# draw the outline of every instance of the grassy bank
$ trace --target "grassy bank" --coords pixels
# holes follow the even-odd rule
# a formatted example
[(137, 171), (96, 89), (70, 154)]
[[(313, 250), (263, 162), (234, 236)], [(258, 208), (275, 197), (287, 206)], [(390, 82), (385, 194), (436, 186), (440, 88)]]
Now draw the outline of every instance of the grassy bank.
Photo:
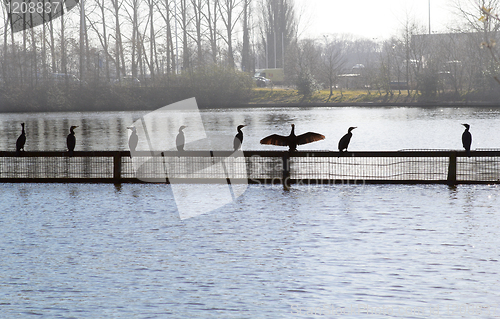
[(250, 103), (257, 104), (277, 103), (278, 104), (291, 104), (302, 103), (306, 104), (315, 103), (364, 103), (368, 102), (377, 103), (413, 103), (419, 101), (419, 96), (413, 91), (409, 97), (407, 91), (402, 91), (400, 95), (397, 90), (393, 95), (380, 94), (376, 91), (358, 90), (334, 90), (331, 96), (329, 90), (316, 91), (312, 96), (305, 98), (297, 93), (297, 89), (285, 88), (258, 88), (253, 90), (253, 95)]
[(47, 89), (42, 87), (35, 90), (18, 89), (0, 90), (0, 112), (89, 111), (121, 111), (152, 110), (189, 98), (195, 97), (200, 108), (226, 108), (252, 106), (256, 107), (269, 105), (290, 106), (324, 105), (334, 106), (369, 105), (390, 106), (394, 105), (401, 106), (451, 106), (459, 105), (480, 106), (500, 106), (500, 99), (481, 99), (482, 96), (457, 97), (441, 95), (431, 100), (425, 99), (413, 90), (409, 96), (407, 91), (393, 91), (393, 95), (375, 91), (359, 90), (335, 90), (331, 96), (328, 90), (317, 91), (308, 98), (298, 94), (296, 89), (283, 87), (265, 88), (254, 88), (242, 86), (243, 90), (237, 90), (228, 85), (222, 85), (225, 89), (220, 91), (208, 87), (204, 90), (195, 90), (187, 85), (178, 87), (170, 85), (163, 87), (132, 87), (92, 86), (81, 88), (75, 87), (65, 90), (55, 87)]

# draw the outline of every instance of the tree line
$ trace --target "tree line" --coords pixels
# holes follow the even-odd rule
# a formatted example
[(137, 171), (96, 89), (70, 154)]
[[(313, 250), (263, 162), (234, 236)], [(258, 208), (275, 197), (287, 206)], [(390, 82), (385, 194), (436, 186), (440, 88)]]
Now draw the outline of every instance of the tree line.
[(300, 93), (311, 94), (319, 87), (329, 88), (331, 96), (333, 90), (360, 89), (373, 93), (387, 96), (402, 95), (413, 97), (421, 101), (445, 100), (452, 101), (496, 101), (500, 96), (500, 67), (497, 44), (500, 36), (499, 0), (457, 0), (455, 11), (460, 22), (446, 33), (436, 34), (429, 34), (427, 28), (415, 22), (409, 16), (403, 24), (399, 32), (383, 42), (367, 39), (357, 39), (343, 35), (325, 35), (319, 39), (301, 39), (289, 51), (286, 67), (288, 78), (296, 83)]
[[(20, 84), (30, 83), (49, 73), (67, 73), (76, 75), (80, 80), (91, 80), (99, 71), (99, 77), (108, 81), (128, 76), (153, 80), (166, 74), (177, 74), (210, 64), (232, 68), (239, 68), (248, 72), (255, 69), (254, 60), (269, 61), (271, 67), (283, 67), (282, 57), (284, 48), (297, 39), (293, 0), (110, 0), (84, 0), (79, 6), (56, 19), (50, 20), (50, 16), (45, 16), (47, 22), (35, 28), (26, 28), (20, 32), (13, 32), (7, 9), (3, 10), (3, 22), (2, 77), (17, 77)], [(26, 19), (25, 24), (30, 25), (29, 15), (16, 20)], [(275, 60), (275, 49), (278, 56)], [(60, 10), (65, 10), (62, 4)]]
[[(1, 48), (1, 79), (3, 90), (3, 102), (36, 104), (39, 99), (53, 99), (39, 104), (57, 103), (62, 107), (73, 100), (89, 100), (86, 95), (96, 95), (88, 91), (92, 88), (111, 92), (124, 86), (156, 88), (176, 88), (164, 94), (169, 96), (189, 88), (214, 94), (220, 91), (227, 92), (222, 86), (241, 76), (233, 73), (240, 69), (250, 74), (259, 66), (254, 61), (262, 61), (260, 67), (266, 67), (272, 63), (274, 67), (283, 67), (284, 49), (297, 38), (293, 0), (102, 0), (84, 0), (68, 12), (64, 5), (59, 6), (61, 11), (53, 13), (58, 19), (51, 19), (50, 15), (40, 15), (45, 22), (36, 27), (29, 27), (33, 18), (29, 15), (18, 15), (16, 21), (3, 6), (3, 44)], [(248, 98), (245, 89), (252, 87), (252, 81), (238, 80), (238, 84), (246, 86), (239, 91), (246, 93), (236, 99), (243, 101)], [(18, 101), (30, 90), (36, 93), (37, 99), (30, 101)], [(201, 84), (196, 81), (211, 75), (218, 77)], [(25, 23), (28, 27), (19, 28), (19, 23)], [(280, 58), (271, 60), (278, 53)], [(83, 96), (76, 99), (75, 94)], [(212, 99), (210, 103), (220, 102)]]
[(378, 94), (390, 96), (396, 94), (417, 95), (423, 99), (490, 99), (498, 96), (495, 80), (500, 69), (495, 58), (499, 21), (488, 16), (485, 12), (496, 12), (499, 0), (468, 0), (475, 5), (468, 7), (458, 7), (463, 19), (462, 27), (445, 34), (426, 34), (426, 30), (408, 18), (400, 33), (382, 42), (335, 34), (305, 39), (298, 37), (299, 17), (291, 0), (85, 0), (69, 11), (62, 5), (57, 20), (43, 15), (44, 22), (39, 26), (14, 32), (12, 17), (3, 7), (3, 43), (0, 47), (1, 75), (0, 101), (4, 109), (30, 108), (62, 110), (76, 108), (98, 109), (158, 107), (185, 97), (196, 96), (201, 104), (221, 106), (248, 102), (253, 84), (251, 75), (258, 68), (284, 68), (286, 84), (296, 86), (300, 94), (307, 96), (322, 87), (331, 90), (361, 89)]

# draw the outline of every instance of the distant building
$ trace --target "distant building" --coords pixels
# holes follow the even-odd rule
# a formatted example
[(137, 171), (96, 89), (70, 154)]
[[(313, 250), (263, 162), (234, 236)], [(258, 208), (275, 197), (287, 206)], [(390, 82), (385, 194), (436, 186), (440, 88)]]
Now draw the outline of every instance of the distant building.
[[(412, 56), (416, 59), (418, 64), (413, 70), (413, 74), (425, 74), (436, 77), (438, 90), (446, 91), (452, 90), (458, 93), (478, 86), (484, 89), (492, 85), (489, 84), (497, 72), (492, 63), (492, 53), (496, 55), (497, 48), (494, 47), (500, 38), (500, 32), (473, 32), (471, 33), (454, 33), (413, 35), (410, 44)], [(493, 52), (487, 47), (491, 45)]]

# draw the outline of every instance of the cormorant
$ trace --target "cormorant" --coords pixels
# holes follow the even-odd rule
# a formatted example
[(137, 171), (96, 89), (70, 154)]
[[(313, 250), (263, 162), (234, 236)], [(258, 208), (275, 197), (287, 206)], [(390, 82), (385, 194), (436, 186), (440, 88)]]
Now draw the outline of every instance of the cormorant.
[(71, 126), (70, 129), (70, 134), (68, 134), (67, 139), (67, 146), (68, 150), (70, 153), (72, 155), (76, 145), (76, 141), (74, 129), (78, 127), (79, 126)]
[(22, 129), (21, 135), (18, 138), (16, 142), (16, 152), (18, 155), (21, 150), (24, 151), (24, 146), (26, 141), (25, 128), (25, 123), (21, 123)]
[(470, 125), (468, 124), (462, 124), (465, 128), (465, 130), (462, 135), (462, 143), (464, 148), (466, 152), (468, 157), (470, 157), (470, 151), (472, 140), (472, 136), (470, 132), (469, 133)]
[(236, 135), (234, 139), (233, 145), (234, 147), (234, 151), (236, 151), (240, 149), (243, 141), (243, 133), (241, 130), (242, 128), (246, 126), (247, 125), (239, 125), (237, 128), (238, 133)]
[(340, 140), (338, 144), (338, 146), (339, 152), (343, 152), (345, 150), (346, 152), (352, 136), (352, 132), (351, 131), (357, 127), (349, 127), (348, 132), (348, 133), (343, 136)]
[(289, 146), (289, 151), (296, 151), (297, 145), (301, 145), (325, 139), (324, 135), (312, 132), (309, 132), (296, 136), (294, 130), (296, 125), (291, 124), (292, 128), (291, 132), (289, 136), (283, 136), (276, 134), (271, 135), (262, 139), (260, 142), (262, 144), (266, 144), (282, 146)]
[(136, 132), (136, 128), (133, 126), (129, 127), (127, 127), (128, 130), (129, 128), (132, 132), (129, 138), (129, 141), (128, 141), (130, 152), (131, 152), (130, 157), (132, 157), (132, 152), (135, 152), (138, 142), (138, 136)]
[(176, 138), (176, 146), (178, 151), (184, 151), (185, 139), (185, 138), (184, 134), (182, 130), (187, 127), (187, 126), (184, 126), (184, 125), (179, 128), (179, 132)]

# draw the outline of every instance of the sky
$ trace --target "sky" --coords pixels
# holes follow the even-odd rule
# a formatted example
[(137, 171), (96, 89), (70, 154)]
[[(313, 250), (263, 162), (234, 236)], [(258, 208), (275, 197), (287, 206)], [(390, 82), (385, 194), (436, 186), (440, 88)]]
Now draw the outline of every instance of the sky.
[[(295, 0), (297, 10), (301, 18), (301, 37), (307, 37), (322, 36), (323, 34), (348, 33), (356, 36), (380, 40), (386, 39), (394, 35), (399, 35), (407, 16), (411, 17), (428, 32), (429, 18), (429, 0)], [(456, 19), (453, 8), (456, 0), (430, 0), (431, 32), (446, 32), (446, 27)]]

